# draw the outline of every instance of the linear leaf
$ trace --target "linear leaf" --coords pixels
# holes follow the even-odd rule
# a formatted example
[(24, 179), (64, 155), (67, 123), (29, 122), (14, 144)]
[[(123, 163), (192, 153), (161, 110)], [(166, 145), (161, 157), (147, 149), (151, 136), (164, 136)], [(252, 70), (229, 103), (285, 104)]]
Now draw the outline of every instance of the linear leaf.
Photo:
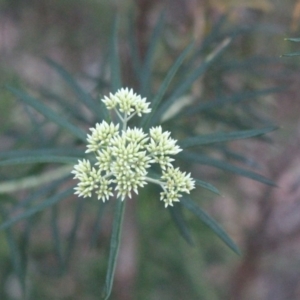
[(55, 254), (59, 263), (60, 268), (64, 268), (63, 252), (62, 241), (60, 234), (59, 225), (59, 212), (58, 205), (54, 205), (51, 210), (51, 231), (53, 239), (54, 247)]
[(47, 135), (47, 139), (44, 130), (44, 125), (49, 121), (45, 120), (38, 120), (38, 116), (27, 106), (29, 105), (24, 105), (24, 110), (26, 113), (28, 117), (31, 122), (31, 126), (30, 127), (34, 129), (31, 136), (35, 138), (35, 139), (39, 141), (39, 144), (43, 144), (44, 146), (49, 138)]
[(106, 300), (108, 299), (111, 293), (116, 265), (120, 243), (121, 238), (122, 224), (125, 207), (125, 202), (127, 201), (121, 201), (121, 199), (117, 199), (114, 215), (112, 230), (110, 245), (109, 257), (108, 262), (108, 266), (107, 270), (105, 283), (102, 295), (103, 299)]
[(278, 128), (279, 127), (272, 126), (270, 127), (263, 128), (261, 129), (247, 130), (231, 132), (228, 133), (222, 132), (198, 136), (187, 138), (179, 142), (178, 144), (184, 149), (191, 147), (199, 146), (204, 145), (215, 143), (225, 142), (239, 139), (243, 139), (261, 135), (272, 131)]
[(42, 163), (56, 163), (73, 164), (77, 162), (81, 157), (71, 157), (67, 156), (65, 157), (63, 156), (59, 156), (46, 155), (38, 157), (34, 156), (30, 157), (22, 157), (9, 159), (0, 161), (0, 166), (23, 164)]
[(96, 101), (87, 93), (83, 90), (70, 74), (70, 73), (66, 71), (63, 67), (54, 61), (48, 58), (44, 58), (49, 66), (56, 70), (56, 71), (70, 87), (77, 97), (85, 106), (89, 108), (91, 112), (95, 112), (100, 118), (101, 119), (103, 119), (103, 113)]
[(236, 104), (249, 99), (259, 97), (273, 93), (276, 93), (284, 90), (283, 89), (282, 87), (272, 87), (274, 88), (270, 88), (253, 91), (244, 91), (240, 93), (236, 93), (232, 95), (219, 97), (213, 100), (207, 101), (198, 105), (189, 108), (184, 111), (183, 114), (186, 115), (190, 116), (204, 111), (209, 111), (216, 108), (220, 108), (225, 105), (232, 104)]
[(181, 206), (176, 205), (172, 207), (169, 206), (168, 209), (175, 225), (178, 230), (180, 234), (185, 240), (187, 243), (193, 246), (194, 244), (193, 240), (191, 235), (187, 224), (184, 218), (182, 211)]
[[(20, 249), (20, 246), (19, 246), (14, 234), (12, 228), (6, 228), (5, 233), (9, 249), (9, 251), (13, 267), (14, 270), (20, 282), (22, 288), (22, 292), (24, 295), (25, 291), (25, 274), (26, 272)], [(4, 211), (2, 207), (0, 211), (3, 219), (4, 217), (5, 219), (6, 215)]]
[(231, 40), (227, 38), (209, 55), (206, 58), (201, 65), (197, 68), (181, 82), (171, 95), (162, 105), (155, 113), (152, 120), (151, 125), (156, 124), (160, 120), (162, 116), (176, 101), (178, 99), (186, 92), (197, 79), (205, 73), (205, 72), (225, 50), (229, 45)]
[(282, 57), (288, 57), (299, 56), (300, 54), (300, 52), (292, 52), (294, 53), (283, 54)]
[(119, 19), (120, 18), (116, 17), (113, 25), (110, 44), (110, 59), (111, 79), (111, 92), (115, 93), (118, 89), (122, 87), (121, 70), (121, 66), (118, 49), (118, 35)]
[(202, 55), (206, 51), (215, 43), (219, 42), (221, 36), (220, 34), (222, 30), (222, 26), (227, 22), (228, 16), (224, 15), (222, 15), (217, 22), (213, 26), (210, 30), (209, 34), (206, 35), (203, 39), (200, 46), (194, 53), (191, 58), (189, 62), (189, 67), (193, 67), (197, 62)]
[(261, 168), (260, 164), (252, 158), (246, 156), (240, 153), (233, 151), (227, 147), (226, 147), (220, 146), (222, 147), (215, 147), (218, 149), (224, 154), (226, 158), (243, 163), (243, 164), (248, 166), (252, 168), (259, 169)]
[(219, 195), (220, 195), (220, 193), (218, 189), (211, 184), (201, 180), (197, 179), (195, 179), (195, 181), (196, 185), (197, 185), (210, 191)]
[(88, 202), (84, 199), (80, 198), (78, 198), (75, 212), (73, 224), (70, 232), (68, 238), (68, 242), (67, 247), (65, 253), (65, 267), (68, 268), (71, 258), (73, 252), (76, 248), (75, 245), (77, 232), (81, 222), (84, 211), (84, 205)]
[(300, 42), (300, 38), (285, 38), (285, 40), (295, 42)]
[(157, 108), (161, 102), (172, 80), (176, 74), (178, 70), (182, 64), (187, 55), (191, 50), (194, 45), (193, 43), (187, 47), (177, 59), (168, 72), (159, 89), (154, 98), (151, 102), (151, 113), (144, 116), (141, 123), (141, 127), (145, 128), (144, 127), (145, 123), (147, 126), (148, 122), (152, 119), (154, 113), (156, 112)]
[(22, 209), (27, 207), (42, 197), (45, 197), (54, 190), (58, 188), (62, 183), (64, 181), (60, 180), (56, 180), (50, 184), (41, 187), (35, 190), (27, 197), (16, 203), (17, 204), (13, 206), (10, 211), (11, 214), (14, 214), (21, 209), (23, 210), (25, 209)]
[(35, 89), (40, 93), (40, 95), (43, 97), (49, 100), (58, 104), (63, 109), (64, 113), (68, 113), (67, 114), (72, 116), (76, 120), (82, 122), (88, 123), (90, 121), (88, 117), (84, 114), (82, 114), (82, 111), (80, 107), (75, 101), (71, 102), (71, 99), (66, 98), (65, 96), (63, 97), (43, 87), (39, 87)]
[(22, 150), (13, 150), (0, 152), (0, 159), (16, 158), (21, 157), (46, 156), (49, 155), (58, 155), (69, 156), (73, 156), (77, 157), (84, 156), (85, 152), (82, 150), (71, 148), (40, 148), (42, 149)]
[[(67, 165), (54, 170), (46, 171), (41, 174), (31, 175), (17, 179), (8, 180), (0, 183), (0, 193), (9, 193), (25, 189), (36, 187), (51, 181), (57, 180), (59, 182), (66, 181), (67, 177), (71, 175), (72, 166)], [(28, 203), (24, 199), (24, 201), (18, 203), (17, 207), (23, 203)], [(28, 200), (29, 203), (32, 200)]]
[(94, 247), (96, 245), (97, 239), (99, 236), (99, 235), (101, 228), (101, 223), (104, 212), (108, 202), (107, 201), (103, 203), (100, 203), (97, 213), (97, 215), (94, 226), (91, 236), (90, 243), (90, 247)]
[(70, 132), (75, 136), (83, 141), (87, 140), (86, 139), (86, 134), (79, 128), (75, 126), (69, 122), (65, 119), (61, 117), (49, 107), (48, 107), (33, 97), (24, 92), (22, 92), (14, 88), (10, 87), (8, 87), (9, 90), (18, 97), (26, 103), (31, 106), (47, 118), (55, 123), (61, 127), (68, 130)]
[(140, 75), (141, 80), (140, 84), (141, 88), (140, 93), (143, 95), (147, 95), (148, 89), (149, 89), (152, 71), (152, 66), (154, 58), (155, 51), (157, 48), (158, 42), (163, 30), (164, 20), (165, 14), (166, 13), (162, 12), (159, 18), (153, 31), (144, 61), (142, 68), (142, 71)]
[(205, 224), (231, 249), (236, 253), (239, 255), (241, 254), (240, 250), (220, 225), (204, 211), (187, 195), (184, 195), (180, 200), (180, 202), (185, 208), (189, 210), (193, 213)]
[(0, 230), (2, 230), (8, 228), (17, 222), (30, 217), (35, 214), (55, 204), (74, 193), (74, 191), (73, 187), (69, 188), (64, 191), (57, 194), (45, 200), (41, 203), (37, 205), (26, 210), (25, 212), (11, 218), (0, 225)]
[(19, 246), (21, 259), (24, 277), (24, 291), (23, 289), (24, 298), (26, 298), (26, 281), (27, 277), (26, 277), (28, 262), (28, 253), (30, 238), (33, 226), (34, 226), (33, 222), (30, 219), (26, 221), (24, 225), (24, 229), (20, 238), (20, 241)]
[(227, 171), (246, 177), (265, 184), (272, 186), (277, 186), (274, 182), (263, 176), (254, 172), (245, 169), (240, 167), (235, 166), (229, 163), (202, 155), (190, 152), (185, 152), (187, 153), (181, 153), (177, 155), (182, 159), (196, 163), (199, 163), (204, 165), (208, 165)]
[(129, 19), (129, 32), (128, 36), (130, 51), (129, 55), (130, 55), (132, 63), (132, 66), (135, 73), (136, 78), (140, 78), (139, 77), (141, 73), (141, 61), (138, 44), (136, 33), (135, 20), (135, 19), (132, 13), (131, 13), (128, 19)]
[(11, 228), (6, 229), (6, 237), (8, 242), (10, 255), (13, 265), (14, 271), (15, 271), (20, 282), (22, 288), (22, 292), (25, 293), (25, 276), (26, 276), (24, 267), (20, 251), (20, 248), (14, 236), (13, 232)]
[(247, 68), (247, 71), (253, 71), (257, 68), (261, 68), (264, 66), (273, 65), (280, 62), (280, 58), (278, 56), (274, 57), (268, 56), (255, 55), (245, 59), (239, 59), (235, 58), (233, 59), (229, 59), (223, 62), (222, 63), (222, 69), (226, 70), (228, 72), (239, 72), (243, 71)]

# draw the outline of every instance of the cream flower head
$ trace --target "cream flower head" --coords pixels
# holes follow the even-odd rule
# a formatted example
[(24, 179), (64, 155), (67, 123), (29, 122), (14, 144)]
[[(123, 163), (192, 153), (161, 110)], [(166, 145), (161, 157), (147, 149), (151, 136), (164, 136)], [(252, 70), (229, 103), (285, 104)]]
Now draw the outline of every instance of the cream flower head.
[[(139, 116), (151, 112), (149, 105), (145, 98), (135, 94), (132, 89), (125, 88), (119, 90), (114, 94), (110, 94), (109, 98), (106, 95), (102, 101), (108, 109), (114, 109), (122, 122), (123, 128), (119, 129), (119, 124), (109, 123), (105, 121), (98, 123), (94, 127), (90, 129), (91, 133), (87, 135), (87, 148), (86, 153), (93, 153), (95, 157), (95, 164), (86, 159), (79, 160), (72, 172), (74, 176), (79, 182), (75, 188), (75, 193), (82, 197), (91, 197), (93, 192), (104, 202), (116, 193), (123, 200), (127, 197), (131, 197), (133, 192), (138, 194), (138, 189), (144, 186), (150, 182), (160, 185), (163, 189), (160, 199), (165, 202), (165, 207), (169, 206), (173, 206), (173, 202), (178, 202), (183, 193), (188, 193), (195, 188), (195, 182), (190, 175), (182, 172), (177, 168), (175, 169), (171, 163), (175, 160), (169, 156), (178, 154), (181, 150), (176, 141), (170, 137), (171, 133), (166, 131), (164, 132), (160, 126), (150, 128), (149, 134), (145, 133), (142, 128), (131, 128), (127, 126), (127, 122), (135, 115)], [(162, 174), (160, 179), (155, 179), (148, 176), (148, 171), (153, 163), (158, 163), (162, 170)]]

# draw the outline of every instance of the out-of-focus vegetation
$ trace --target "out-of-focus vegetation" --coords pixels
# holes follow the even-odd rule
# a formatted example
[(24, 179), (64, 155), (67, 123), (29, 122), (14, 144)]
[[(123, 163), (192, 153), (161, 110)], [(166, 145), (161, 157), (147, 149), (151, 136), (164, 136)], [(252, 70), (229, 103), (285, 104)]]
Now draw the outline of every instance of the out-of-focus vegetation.
[[(0, 77), (1, 83), (0, 114), (1, 150), (43, 148), (52, 148), (54, 143), (63, 147), (74, 141), (51, 124), (33, 110), (19, 102), (3, 85), (25, 89), (35, 96), (44, 99), (51, 108), (69, 117), (68, 106), (61, 107), (64, 98), (74, 110), (76, 93), (43, 59), (48, 57), (65, 67), (87, 93), (96, 98), (100, 91), (109, 90), (108, 79), (110, 75), (107, 61), (113, 20), (119, 13), (119, 51), (125, 84), (151, 95), (147, 85), (142, 86), (136, 76), (137, 54), (145, 61), (153, 30), (161, 13), (165, 9), (163, 34), (156, 46), (151, 75), (156, 91), (172, 64), (193, 38), (199, 55), (195, 55), (194, 64), (199, 65), (229, 35), (233, 41), (222, 55), (192, 87), (181, 100), (180, 112), (186, 115), (178, 121), (178, 109), (165, 116), (164, 126), (183, 138), (191, 133), (204, 134), (216, 131), (225, 131), (278, 124), (284, 127), (270, 138), (238, 142), (201, 149), (203, 155), (210, 154), (213, 160), (203, 165), (193, 165), (192, 173), (216, 186), (224, 197), (218, 197), (206, 190), (197, 190), (195, 197), (200, 204), (223, 225), (242, 250), (242, 257), (236, 256), (228, 249), (205, 227), (201, 227), (192, 215), (186, 213), (186, 218), (192, 231), (195, 247), (190, 247), (175, 230), (165, 211), (156, 206), (157, 191), (145, 189), (138, 201), (129, 202), (124, 221), (123, 236), (112, 299), (296, 299), (300, 297), (299, 282), (299, 188), (300, 163), (297, 157), (299, 142), (298, 58), (279, 58), (282, 54), (298, 51), (298, 45), (285, 41), (287, 37), (299, 37), (300, 1), (236, 1), (201, 1), (195, 0), (157, 1), (143, 0), (129, 1), (79, 0), (31, 1), (1, 0), (0, 5)], [(89, 200), (89, 206), (74, 197), (15, 225), (0, 235), (0, 299), (23, 299), (19, 278), (23, 276), (22, 270), (27, 269), (26, 285), (31, 299), (98, 299), (105, 277), (111, 224), (112, 206)], [(43, 197), (37, 189), (21, 190), (13, 187), (0, 194), (2, 221), (23, 211), (26, 206), (26, 200), (36, 193), (36, 201)], [(222, 158), (232, 165), (262, 174), (279, 184), (280, 189), (271, 187), (213, 168)], [(37, 176), (42, 170), (53, 171), (43, 164), (0, 167), (1, 183), (25, 176)], [(93, 115), (85, 110), (83, 119), (77, 123), (85, 131), (93, 124)], [(127, 32), (134, 32), (138, 40), (131, 41)], [(62, 249), (56, 248), (58, 238), (62, 240)], [(179, 79), (170, 85), (174, 90), (180, 82)], [(73, 186), (70, 179), (64, 187)], [(219, 109), (210, 110), (217, 102)], [(102, 216), (100, 228), (96, 222)]]

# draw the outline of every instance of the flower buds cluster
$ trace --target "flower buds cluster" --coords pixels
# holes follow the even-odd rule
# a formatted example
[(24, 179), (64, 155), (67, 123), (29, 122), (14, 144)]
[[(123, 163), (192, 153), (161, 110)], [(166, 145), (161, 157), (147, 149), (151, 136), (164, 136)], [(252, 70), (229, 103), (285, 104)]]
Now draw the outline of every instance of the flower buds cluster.
[[(154, 127), (150, 129), (149, 135), (143, 132), (141, 128), (131, 128), (127, 126), (127, 121), (135, 115), (141, 116), (142, 113), (149, 113), (151, 110), (147, 102), (131, 90), (125, 89), (120, 89), (116, 93), (104, 98), (103, 102), (109, 110), (114, 109), (119, 117), (123, 126), (121, 130), (119, 124), (109, 123), (105, 121), (96, 124), (95, 127), (90, 129), (91, 133), (87, 135), (87, 147), (86, 154), (91, 152), (95, 155), (96, 161), (93, 166), (89, 160), (84, 159), (78, 161), (73, 170), (74, 178), (80, 181), (77, 185), (75, 194), (84, 197), (91, 197), (93, 192), (97, 195), (98, 199), (107, 200), (113, 195), (113, 190), (117, 191), (117, 196), (124, 200), (126, 196), (131, 197), (132, 191), (138, 194), (138, 189), (144, 186), (149, 182), (156, 183), (162, 187), (161, 200), (165, 202), (165, 208), (169, 205), (173, 207), (173, 202), (178, 202), (182, 193), (189, 193), (194, 187), (195, 183), (189, 174), (183, 173), (177, 168), (175, 169), (172, 164), (173, 159), (169, 155), (175, 155), (181, 151), (175, 140), (170, 137), (170, 132), (163, 132), (160, 126)], [(159, 164), (162, 170), (162, 174), (160, 180), (148, 177), (148, 169), (155, 163)]]

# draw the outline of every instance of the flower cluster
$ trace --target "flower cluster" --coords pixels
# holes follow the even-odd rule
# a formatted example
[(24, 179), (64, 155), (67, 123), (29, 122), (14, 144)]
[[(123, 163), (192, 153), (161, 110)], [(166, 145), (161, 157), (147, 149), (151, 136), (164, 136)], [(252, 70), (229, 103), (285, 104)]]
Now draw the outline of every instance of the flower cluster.
[[(113, 195), (113, 190), (117, 191), (117, 196), (124, 200), (126, 196), (131, 197), (132, 191), (138, 194), (138, 188), (144, 186), (149, 182), (156, 183), (162, 187), (161, 200), (165, 202), (165, 208), (169, 205), (173, 207), (173, 202), (178, 202), (182, 193), (189, 193), (194, 187), (195, 183), (190, 175), (180, 171), (179, 168), (174, 168), (172, 164), (173, 159), (169, 155), (175, 155), (181, 151), (175, 140), (170, 137), (170, 132), (163, 132), (160, 126), (151, 128), (148, 135), (140, 128), (131, 128), (127, 126), (127, 122), (135, 115), (141, 116), (142, 113), (149, 113), (151, 110), (145, 98), (142, 99), (131, 90), (125, 89), (120, 89), (116, 93), (104, 98), (103, 102), (109, 110), (114, 109), (119, 117), (123, 126), (122, 130), (118, 124), (103, 122), (95, 124), (95, 127), (90, 129), (91, 133), (87, 135), (87, 148), (86, 153), (93, 153), (96, 159), (94, 165), (88, 160), (84, 159), (78, 161), (73, 170), (74, 178), (80, 181), (77, 185), (75, 194), (84, 197), (91, 197), (93, 192), (97, 195), (98, 199), (107, 200)], [(162, 170), (162, 174), (160, 180), (148, 177), (148, 169), (155, 163), (159, 164)]]

